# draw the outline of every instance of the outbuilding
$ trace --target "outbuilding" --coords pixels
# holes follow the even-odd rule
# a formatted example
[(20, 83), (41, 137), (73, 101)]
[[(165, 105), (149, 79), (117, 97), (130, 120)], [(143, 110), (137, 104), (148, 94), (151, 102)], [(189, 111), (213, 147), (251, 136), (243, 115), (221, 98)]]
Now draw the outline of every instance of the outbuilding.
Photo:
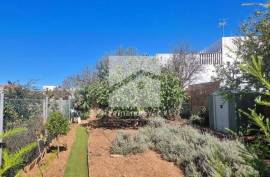
[[(254, 108), (255, 104), (255, 98), (260, 94), (256, 93), (232, 93), (232, 91), (229, 95), (231, 96), (224, 96), (223, 92), (219, 90), (211, 94), (208, 99), (209, 115), (209, 124), (212, 129), (223, 132), (228, 132), (227, 128), (228, 129), (235, 131), (239, 131), (241, 128), (241, 126), (245, 126), (248, 122), (248, 118), (241, 113), (240, 110), (247, 112), (248, 112), (248, 108)], [(265, 110), (261, 107), (262, 108), (258, 108), (260, 112), (261, 112)]]

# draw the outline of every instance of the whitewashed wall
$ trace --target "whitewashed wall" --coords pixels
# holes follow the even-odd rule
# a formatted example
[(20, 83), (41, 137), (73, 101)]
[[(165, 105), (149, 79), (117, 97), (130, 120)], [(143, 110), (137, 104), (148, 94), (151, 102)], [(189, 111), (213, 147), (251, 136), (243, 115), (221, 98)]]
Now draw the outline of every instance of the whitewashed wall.
[[(220, 46), (216, 49), (218, 53), (218, 51), (221, 51), (222, 59), (222, 64), (227, 64), (227, 62), (228, 62), (232, 63), (236, 56), (235, 52), (237, 48), (234, 42), (238, 37), (222, 37), (222, 38), (217, 45)], [(203, 64), (203, 71), (199, 73), (195, 76), (196, 78), (196, 80), (191, 84), (197, 84), (209, 82), (213, 81), (213, 78), (216, 77), (215, 67), (214, 64), (208, 64)], [(172, 58), (173, 54), (169, 53), (159, 53), (155, 55), (157, 56), (156, 57), (161, 64), (162, 65), (164, 65)], [(206, 52), (205, 50), (201, 52), (203, 53)]]

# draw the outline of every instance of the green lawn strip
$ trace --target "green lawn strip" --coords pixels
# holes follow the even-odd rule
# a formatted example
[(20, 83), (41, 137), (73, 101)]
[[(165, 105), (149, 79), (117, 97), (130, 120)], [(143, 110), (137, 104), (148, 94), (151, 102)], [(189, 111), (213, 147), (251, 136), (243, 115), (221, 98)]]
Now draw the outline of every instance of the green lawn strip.
[(66, 168), (64, 177), (88, 177), (88, 160), (87, 156), (88, 156), (87, 152), (88, 146), (88, 135), (86, 129), (82, 127), (78, 127), (76, 131), (76, 139), (72, 147), (71, 153), (70, 153)]

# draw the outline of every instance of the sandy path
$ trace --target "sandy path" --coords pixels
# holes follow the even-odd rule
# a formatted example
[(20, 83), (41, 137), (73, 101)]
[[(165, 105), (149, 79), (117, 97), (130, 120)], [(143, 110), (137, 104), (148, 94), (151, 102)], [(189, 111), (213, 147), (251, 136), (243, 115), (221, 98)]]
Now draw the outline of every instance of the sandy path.
[[(42, 160), (46, 163), (48, 163), (46, 167), (42, 167), (44, 170), (43, 169), (44, 176), (42, 177), (63, 177), (64, 175), (65, 167), (71, 150), (73, 143), (75, 139), (76, 131), (76, 127), (79, 125), (73, 124), (75, 125), (71, 125), (71, 128), (67, 135), (61, 137), (60, 141), (63, 142), (65, 142), (67, 145), (67, 150), (65, 151), (60, 152), (59, 157), (60, 158), (56, 158), (56, 157), (51, 160), (49, 160), (50, 156), (49, 154), (46, 155), (44, 160)], [(41, 176), (39, 170), (37, 166), (36, 165), (33, 169), (25, 174), (22, 174), (22, 176), (31, 177), (36, 177)]]
[[(124, 156), (116, 157), (111, 157), (110, 153), (110, 149), (111, 143), (117, 134), (117, 130), (103, 129), (99, 128), (90, 130), (89, 145), (89, 171), (90, 177), (184, 177), (183, 172), (172, 163), (162, 160), (158, 154), (154, 152), (149, 150), (144, 153), (135, 155)], [(129, 132), (132, 130), (124, 130)], [(91, 118), (94, 119), (94, 117)]]

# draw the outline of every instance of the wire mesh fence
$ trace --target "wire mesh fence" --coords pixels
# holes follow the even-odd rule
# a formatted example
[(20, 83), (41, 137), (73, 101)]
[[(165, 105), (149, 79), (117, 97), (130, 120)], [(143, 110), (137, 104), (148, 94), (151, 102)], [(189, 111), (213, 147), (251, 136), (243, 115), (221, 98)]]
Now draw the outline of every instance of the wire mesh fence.
[(50, 99), (52, 100), (48, 100), (48, 115), (51, 112), (57, 111), (62, 113), (63, 114), (65, 118), (70, 119), (70, 110), (72, 105), (71, 104), (71, 100), (67, 100), (59, 99), (60, 100)]
[(10, 99), (6, 98), (5, 100), (4, 98), (4, 120), (3, 118), (4, 126), (4, 130), (8, 130), (13, 128), (17, 128), (26, 126), (31, 122), (34, 120), (40, 121), (38, 122), (43, 123), (43, 108), (44, 100), (40, 99)]
[[(21, 133), (15, 136), (4, 138), (2, 142), (4, 149), (12, 153), (17, 151), (21, 148), (33, 142), (37, 142), (37, 147), (27, 154), (25, 158), (25, 163), (27, 164), (40, 155), (40, 153), (46, 148), (45, 124), (48, 117), (51, 112), (56, 111), (60, 112), (68, 119), (70, 119), (71, 101), (62, 99), (56, 100), (46, 98), (42, 99), (17, 98), (12, 98), (4, 97), (1, 102), (0, 98), (0, 113), (2, 110), (2, 115), (0, 114), (0, 125), (3, 125), (2, 131), (0, 126), (0, 132), (7, 132), (7, 131), (19, 128), (23, 128), (26, 130)], [(2, 151), (0, 146), (0, 162), (2, 159), (1, 155)], [(2, 97), (5, 95), (0, 93), (0, 96)]]

